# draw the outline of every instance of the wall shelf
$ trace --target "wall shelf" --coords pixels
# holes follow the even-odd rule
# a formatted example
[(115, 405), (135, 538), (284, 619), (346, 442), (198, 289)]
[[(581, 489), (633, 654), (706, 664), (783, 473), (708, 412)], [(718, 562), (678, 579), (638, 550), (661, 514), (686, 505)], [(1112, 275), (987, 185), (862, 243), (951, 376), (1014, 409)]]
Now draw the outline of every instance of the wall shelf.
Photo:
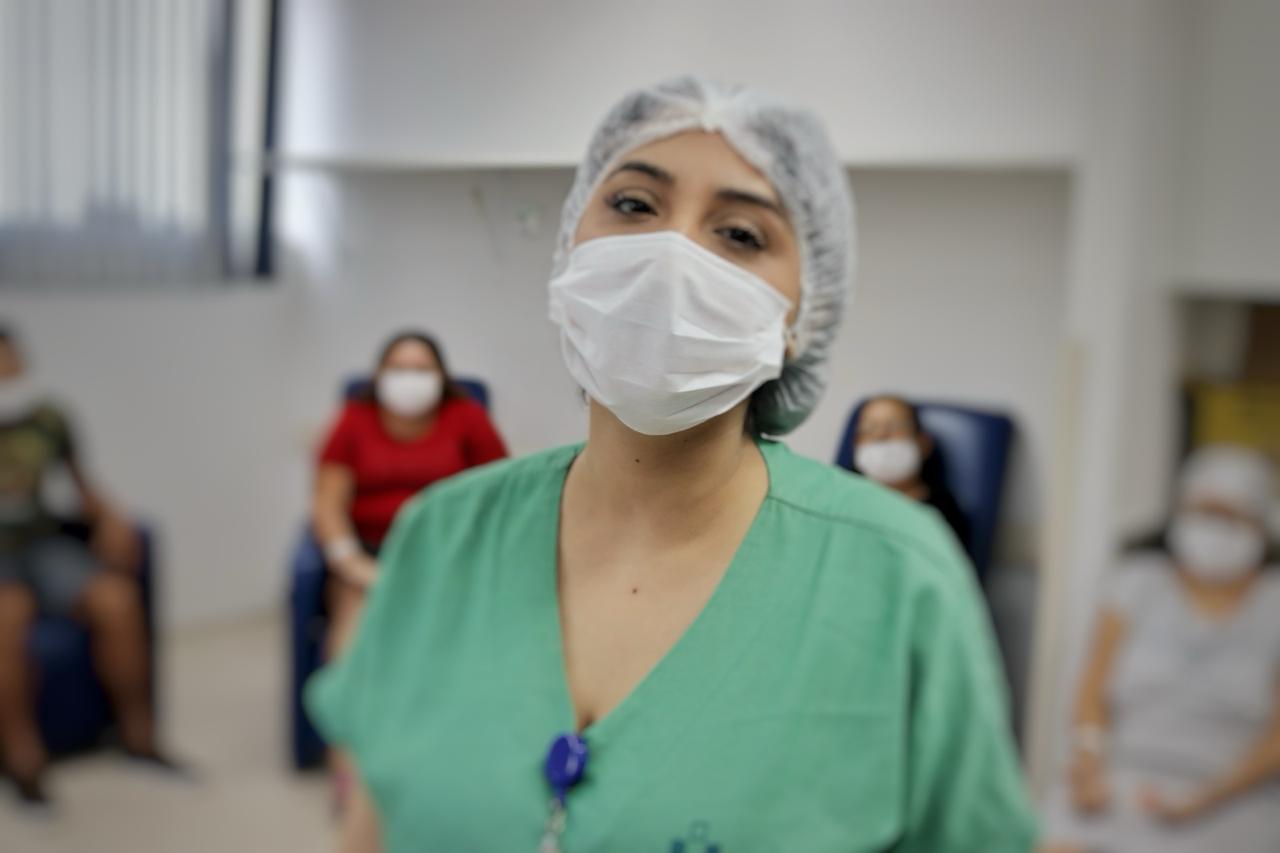
[[(451, 160), (391, 154), (373, 156), (323, 153), (287, 153), (269, 157), (238, 155), (233, 161), (237, 169), (282, 173), (303, 172), (360, 175), (387, 175), (471, 171), (502, 171), (566, 170), (576, 168), (577, 163), (559, 160), (504, 160), (477, 158)], [(1011, 173), (1072, 171), (1075, 163), (1068, 157), (1007, 156), (989, 157), (937, 157), (923, 156), (904, 156), (864, 157), (845, 161), (846, 168), (853, 170), (932, 170)]]

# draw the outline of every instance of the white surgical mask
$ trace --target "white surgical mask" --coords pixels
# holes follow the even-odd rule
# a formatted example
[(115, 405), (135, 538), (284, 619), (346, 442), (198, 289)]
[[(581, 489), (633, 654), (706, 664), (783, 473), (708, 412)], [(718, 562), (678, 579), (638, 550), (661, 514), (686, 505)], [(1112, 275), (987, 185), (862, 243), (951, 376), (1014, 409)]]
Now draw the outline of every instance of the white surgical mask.
[(433, 370), (389, 369), (382, 372), (377, 379), (376, 392), (378, 402), (397, 415), (410, 418), (423, 415), (437, 404), (442, 396), (443, 382), (441, 375)]
[(918, 443), (910, 439), (893, 439), (862, 443), (856, 448), (855, 459), (856, 467), (869, 477), (881, 483), (890, 484), (901, 483), (913, 477), (920, 471), (922, 460)]
[(603, 405), (632, 430), (649, 435), (667, 435), (688, 429), (732, 409), (762, 384), (781, 375), (789, 301), (765, 281), (674, 231), (595, 238), (574, 248), (565, 269), (550, 282), (550, 317), (561, 329), (562, 354), (573, 377), (592, 399)]
[(1207, 582), (1228, 582), (1242, 577), (1263, 564), (1266, 551), (1266, 539), (1262, 532), (1248, 524), (1194, 511), (1186, 511), (1176, 517), (1169, 531), (1169, 546), (1177, 563), (1194, 576)]
[(0, 380), (0, 422), (8, 422), (20, 420), (34, 411), (41, 400), (41, 393), (28, 375), (24, 373), (12, 378)]

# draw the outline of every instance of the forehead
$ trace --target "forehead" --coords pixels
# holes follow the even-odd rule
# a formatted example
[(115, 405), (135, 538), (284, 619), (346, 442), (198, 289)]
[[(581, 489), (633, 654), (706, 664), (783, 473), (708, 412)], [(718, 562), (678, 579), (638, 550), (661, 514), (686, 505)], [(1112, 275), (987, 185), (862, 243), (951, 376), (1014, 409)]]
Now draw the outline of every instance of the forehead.
[(898, 421), (909, 422), (911, 418), (910, 412), (904, 404), (897, 400), (883, 398), (870, 401), (865, 405), (861, 417), (862, 421)]
[(387, 353), (387, 361), (422, 361), (431, 360), (433, 356), (429, 348), (419, 340), (407, 339), (396, 343)]
[(658, 166), (668, 172), (681, 184), (692, 184), (715, 189), (730, 188), (763, 196), (782, 206), (782, 202), (774, 187), (762, 172), (745, 159), (720, 133), (697, 130), (683, 132), (645, 144), (619, 155), (606, 173), (606, 178), (620, 163), (639, 160)]

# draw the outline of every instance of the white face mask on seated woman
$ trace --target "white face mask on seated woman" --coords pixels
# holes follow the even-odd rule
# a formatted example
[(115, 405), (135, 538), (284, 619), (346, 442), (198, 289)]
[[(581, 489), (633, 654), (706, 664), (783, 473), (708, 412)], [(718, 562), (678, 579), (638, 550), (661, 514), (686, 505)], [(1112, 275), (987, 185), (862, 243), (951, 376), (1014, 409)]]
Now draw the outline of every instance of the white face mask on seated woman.
[(860, 444), (855, 451), (855, 464), (858, 469), (869, 477), (881, 483), (890, 485), (902, 483), (912, 478), (920, 471), (922, 463), (922, 454), (918, 443), (912, 439), (902, 438), (867, 442)]
[(1238, 579), (1261, 567), (1266, 555), (1267, 540), (1262, 531), (1243, 521), (1229, 519), (1210, 513), (1185, 510), (1176, 516), (1170, 528), (1169, 546), (1178, 564), (1193, 576), (1202, 581), (1223, 583)]
[(27, 375), (23, 374), (9, 379), (0, 379), (0, 422), (17, 420), (32, 413), (41, 399), (40, 389)]
[(596, 238), (580, 244), (572, 250), (566, 268), (551, 280), (550, 318), (561, 328), (562, 352), (570, 373), (591, 398), (607, 408), (631, 429), (647, 435), (666, 435), (688, 429), (732, 409), (765, 382), (781, 375), (786, 343), (786, 317), (791, 303), (764, 280), (672, 230)]
[(443, 390), (443, 381), (441, 375), (433, 370), (407, 369), (386, 369), (377, 377), (375, 390), (378, 402), (392, 412), (402, 417), (411, 418), (418, 417), (429, 411), (440, 401)]

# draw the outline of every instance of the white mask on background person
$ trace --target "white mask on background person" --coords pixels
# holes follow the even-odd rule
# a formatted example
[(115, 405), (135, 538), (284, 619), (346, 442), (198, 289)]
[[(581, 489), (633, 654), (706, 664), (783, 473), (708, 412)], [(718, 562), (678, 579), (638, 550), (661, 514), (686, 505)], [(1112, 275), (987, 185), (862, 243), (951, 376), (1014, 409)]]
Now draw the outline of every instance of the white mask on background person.
[(392, 412), (406, 418), (418, 417), (428, 412), (440, 401), (443, 390), (443, 380), (440, 374), (433, 370), (401, 369), (386, 369), (377, 377), (375, 390), (378, 402)]
[(905, 482), (919, 473), (922, 463), (922, 455), (918, 443), (911, 439), (897, 439), (867, 442), (860, 444), (855, 450), (855, 465), (862, 473), (879, 482), (886, 484), (895, 484)]
[(732, 409), (766, 381), (779, 377), (782, 372), (789, 301), (764, 280), (675, 232), (667, 231), (594, 238), (573, 248), (564, 270), (550, 281), (550, 318), (560, 327), (562, 353), (570, 373), (586, 393), (634, 431), (649, 435), (666, 435), (686, 430)]
[(19, 420), (31, 414), (41, 402), (42, 396), (37, 385), (26, 372), (8, 379), (0, 379), (0, 422), (7, 422)]
[(1264, 533), (1251, 525), (1206, 513), (1184, 511), (1175, 517), (1169, 532), (1169, 547), (1178, 565), (1199, 579), (1208, 582), (1227, 582), (1238, 579), (1261, 566), (1265, 560), (1267, 543)]

